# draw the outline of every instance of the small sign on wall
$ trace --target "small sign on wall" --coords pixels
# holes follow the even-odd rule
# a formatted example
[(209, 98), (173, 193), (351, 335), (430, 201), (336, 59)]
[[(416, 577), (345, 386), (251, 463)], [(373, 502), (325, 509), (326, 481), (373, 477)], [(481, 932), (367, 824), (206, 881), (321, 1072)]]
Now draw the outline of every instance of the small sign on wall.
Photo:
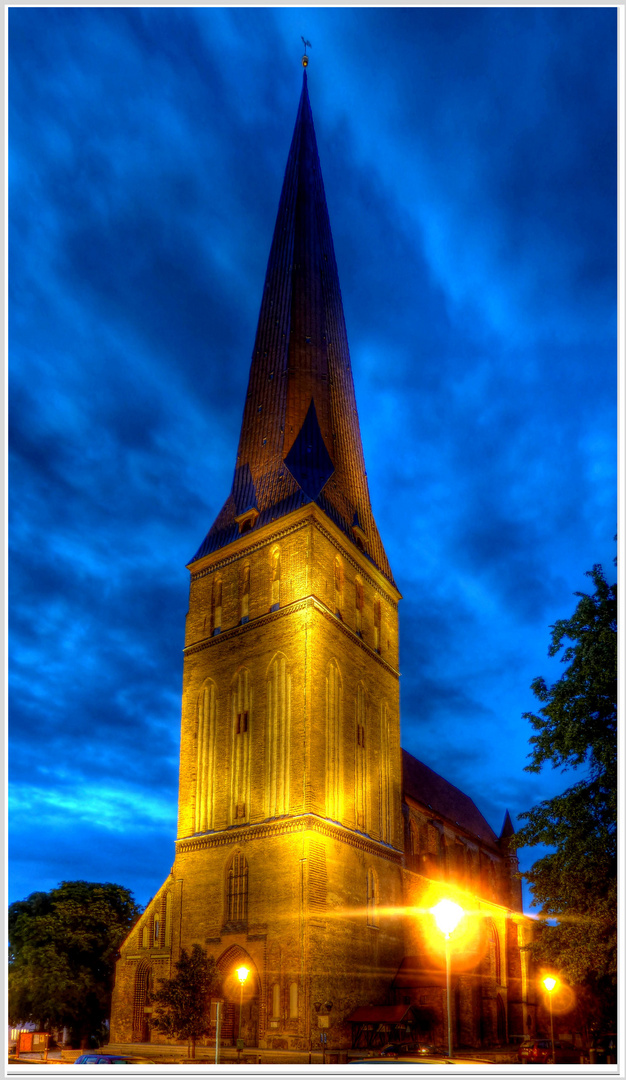
[(329, 1019), (330, 1021), (329, 1015), (318, 1015), (318, 1024), (319, 1028), (329, 1028)]

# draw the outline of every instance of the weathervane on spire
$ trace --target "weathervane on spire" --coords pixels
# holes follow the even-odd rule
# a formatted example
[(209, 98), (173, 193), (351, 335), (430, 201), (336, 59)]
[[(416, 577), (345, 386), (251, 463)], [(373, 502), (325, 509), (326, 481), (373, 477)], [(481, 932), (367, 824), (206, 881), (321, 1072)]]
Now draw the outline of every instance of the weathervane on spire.
[(308, 65), (308, 57), (306, 51), (308, 47), (312, 47), (310, 41), (306, 40), (302, 35), (301, 39), (303, 43), (305, 51), (302, 60), (302, 64), (305, 69)]

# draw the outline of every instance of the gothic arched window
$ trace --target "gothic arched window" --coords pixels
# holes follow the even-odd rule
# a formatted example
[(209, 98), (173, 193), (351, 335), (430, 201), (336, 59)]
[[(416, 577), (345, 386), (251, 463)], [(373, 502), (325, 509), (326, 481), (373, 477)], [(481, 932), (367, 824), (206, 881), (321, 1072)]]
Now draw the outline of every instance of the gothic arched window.
[(271, 554), (271, 600), (270, 611), (278, 610), (280, 603), (280, 579), (281, 575), (280, 556), (280, 550), (276, 547)]
[(227, 872), (226, 891), (226, 924), (231, 925), (247, 924), (248, 898), (248, 865), (244, 855), (239, 852), (233, 856)]
[(501, 985), (501, 957), (499, 935), (494, 921), (489, 917), (486, 921), (486, 927), (488, 939), (493, 957), (493, 970), (497, 984)]
[(356, 821), (357, 827), (365, 828), (366, 824), (367, 761), (366, 752), (365, 713), (365, 693), (363, 687), (360, 683), (357, 688), (356, 705), (356, 735), (355, 758), (355, 799)]
[(240, 617), (240, 622), (245, 624), (249, 619), (250, 576), (250, 565), (246, 563), (242, 568), (241, 579)]
[(294, 1019), (298, 1018), (298, 986), (296, 982), (291, 982), (289, 989), (289, 1018)]
[(374, 605), (374, 647), (376, 651), (380, 653), (381, 649), (381, 606), (379, 598), (375, 598)]
[(208, 681), (199, 693), (197, 705), (197, 734), (195, 812), (194, 832), (203, 832), (213, 828), (213, 790), (215, 763), (216, 721), (216, 697), (215, 684)]
[(370, 868), (367, 873), (367, 924), (370, 926), (378, 927), (378, 911), (379, 901), (377, 876), (374, 870)]
[(266, 769), (266, 809), (268, 818), (287, 813), (289, 808), (290, 715), (291, 693), (291, 679), (285, 657), (279, 653), (269, 666), (267, 680), (267, 736)]
[(339, 618), (343, 618), (343, 566), (339, 557), (340, 556), (336, 556), (334, 566), (334, 593), (335, 613)]
[(171, 935), (172, 913), (172, 894), (169, 890), (166, 896), (165, 911), (165, 926), (164, 943), (167, 947), (171, 945)]
[(213, 635), (220, 633), (222, 622), (222, 581), (221, 577), (217, 577), (213, 584), (212, 599), (211, 622), (211, 629)]
[(138, 966), (136, 973), (133, 1002), (133, 1023), (132, 1042), (146, 1042), (149, 1037), (149, 1028), (145, 1010), (152, 988), (152, 971), (147, 961), (142, 961)]
[(237, 673), (231, 686), (231, 805), (230, 810), (231, 824), (240, 823), (249, 816), (250, 785), (250, 743), (251, 699), (249, 671), (244, 668)]
[(334, 820), (339, 820), (341, 812), (341, 772), (342, 690), (341, 678), (338, 666), (335, 661), (331, 661), (327, 669), (326, 688), (326, 806), (327, 816)]
[(272, 989), (272, 1019), (279, 1019), (280, 1015), (280, 987), (278, 983), (274, 983)]
[(362, 632), (362, 619), (364, 603), (364, 595), (363, 582), (358, 576), (355, 582), (355, 628), (358, 635), (361, 636)]
[(380, 839), (387, 842), (391, 841), (391, 801), (390, 768), (389, 722), (387, 705), (382, 702), (380, 712), (380, 763), (379, 786), (379, 817)]

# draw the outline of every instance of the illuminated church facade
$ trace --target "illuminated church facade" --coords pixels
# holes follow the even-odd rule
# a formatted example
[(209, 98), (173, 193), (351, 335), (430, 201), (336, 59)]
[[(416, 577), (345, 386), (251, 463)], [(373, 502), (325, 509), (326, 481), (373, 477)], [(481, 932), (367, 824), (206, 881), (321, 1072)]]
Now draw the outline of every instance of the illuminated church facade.
[(223, 978), (223, 1042), (236, 1039), (241, 989), (233, 971), (243, 963), (251, 970), (243, 991), (242, 1036), (247, 1047), (302, 1050), (319, 1047), (323, 1031), (329, 1048), (372, 1045), (403, 1033), (444, 1043), (446, 1024), (444, 945), (429, 909), (444, 895), (457, 901), (467, 914), (453, 937), (452, 1007), (455, 1044), (474, 1047), (501, 1043), (534, 1032), (536, 1008), (528, 956), (529, 924), (523, 913), (509, 814), (498, 837), (469, 798), (400, 747), (398, 604), (400, 597), (370, 506), (338, 276), (309, 100), (306, 69), (265, 280), (231, 494), (192, 561), (184, 656), (178, 828), (173, 869), (120, 949), (111, 1020), (111, 1044), (166, 1043), (150, 1026), (150, 989), (173, 974), (181, 949), (198, 943), (215, 958)]

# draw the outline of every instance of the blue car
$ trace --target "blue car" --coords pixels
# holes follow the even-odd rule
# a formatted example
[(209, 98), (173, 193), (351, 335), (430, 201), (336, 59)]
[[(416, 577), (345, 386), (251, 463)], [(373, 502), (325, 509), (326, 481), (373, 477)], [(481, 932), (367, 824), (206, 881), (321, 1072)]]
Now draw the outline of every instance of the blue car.
[(155, 1064), (155, 1062), (149, 1059), (109, 1054), (96, 1051), (91, 1052), (79, 1055), (75, 1060), (74, 1064), (103, 1064), (107, 1065), (128, 1064)]

